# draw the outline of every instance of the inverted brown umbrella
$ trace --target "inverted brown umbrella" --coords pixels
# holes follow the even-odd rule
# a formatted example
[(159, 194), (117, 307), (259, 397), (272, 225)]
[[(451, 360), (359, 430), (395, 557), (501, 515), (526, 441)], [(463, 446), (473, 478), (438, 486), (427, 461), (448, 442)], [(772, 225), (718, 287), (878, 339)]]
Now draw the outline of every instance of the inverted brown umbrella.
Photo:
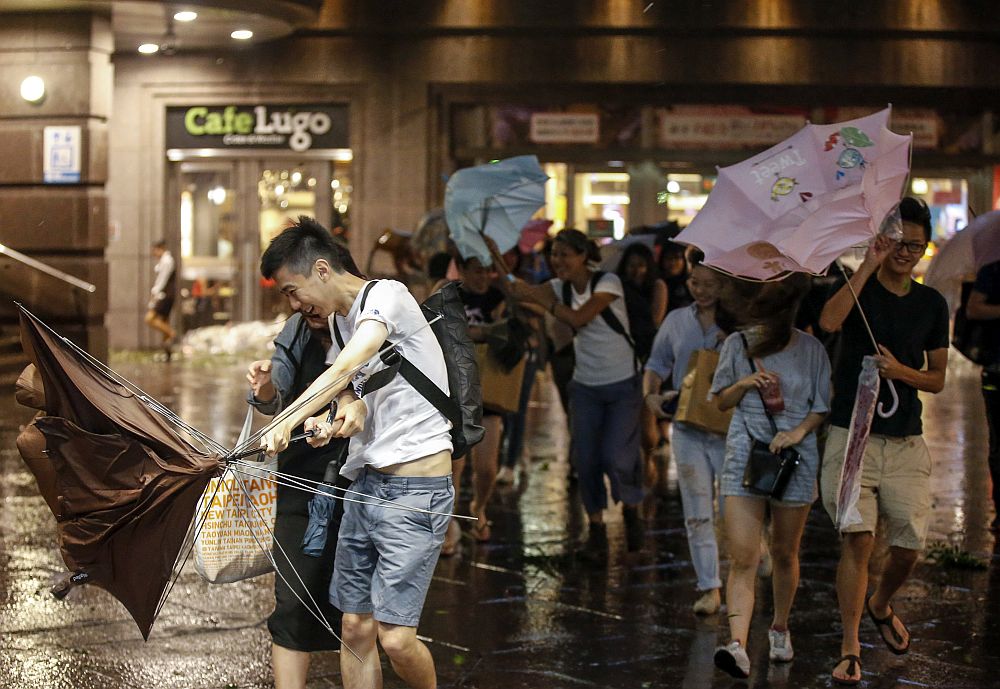
[[(56, 518), (64, 562), (72, 572), (71, 584), (90, 583), (105, 589), (125, 605), (146, 639), (165, 598), (198, 503), (210, 479), (223, 473), (222, 446), (157, 408), (158, 404), (56, 333), (19, 304), (22, 345), (41, 376), (45, 393), (45, 415), (34, 422), (46, 439), (46, 450), (56, 474), (57, 500)], [(198, 450), (179, 428), (207, 447)]]

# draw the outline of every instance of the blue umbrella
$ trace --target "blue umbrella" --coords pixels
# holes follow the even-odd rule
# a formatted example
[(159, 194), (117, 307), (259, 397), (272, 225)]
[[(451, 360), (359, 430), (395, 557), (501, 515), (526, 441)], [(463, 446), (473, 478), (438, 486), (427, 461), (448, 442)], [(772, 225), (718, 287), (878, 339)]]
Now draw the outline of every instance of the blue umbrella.
[(481, 236), (484, 232), (494, 240), (501, 252), (508, 251), (517, 244), (522, 228), (545, 202), (544, 185), (548, 178), (540, 166), (536, 155), (514, 157), (498, 162), (459, 170), (448, 179), (445, 197), (445, 213), (450, 235), (463, 258), (477, 258), (484, 266), (493, 263), (489, 251)]

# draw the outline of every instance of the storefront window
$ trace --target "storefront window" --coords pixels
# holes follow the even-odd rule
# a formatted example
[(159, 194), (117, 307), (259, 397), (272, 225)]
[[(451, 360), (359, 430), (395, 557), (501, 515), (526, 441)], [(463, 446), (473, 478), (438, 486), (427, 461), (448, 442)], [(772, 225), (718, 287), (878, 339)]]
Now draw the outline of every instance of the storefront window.
[(914, 177), (910, 185), (910, 194), (924, 200), (931, 211), (932, 227), (932, 240), (936, 242), (949, 239), (958, 231), (968, 225), (968, 182), (964, 179), (934, 178)]
[(215, 168), (193, 164), (182, 167), (180, 188), (181, 310), (184, 329), (229, 321), (232, 316), (232, 306), (235, 295), (234, 277), (235, 273), (234, 242), (236, 233), (235, 212), (235, 195), (229, 168)]
[(715, 182), (715, 178), (697, 174), (669, 173), (664, 176), (663, 185), (657, 194), (657, 203), (666, 206), (667, 212), (667, 220), (677, 222), (683, 227), (687, 225), (704, 205)]
[(600, 172), (575, 173), (575, 208), (574, 216), (577, 227), (584, 230), (593, 238), (623, 238), (628, 227), (629, 187), (629, 175), (625, 173)]

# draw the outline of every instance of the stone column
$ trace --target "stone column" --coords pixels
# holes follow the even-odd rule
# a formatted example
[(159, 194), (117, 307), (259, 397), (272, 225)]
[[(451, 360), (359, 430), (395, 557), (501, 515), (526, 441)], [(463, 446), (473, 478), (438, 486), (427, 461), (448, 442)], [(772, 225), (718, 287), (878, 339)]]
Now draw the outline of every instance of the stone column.
[[(113, 79), (110, 59), (114, 42), (108, 17), (90, 13), (0, 13), (0, 243), (98, 287), (92, 294), (0, 255), (0, 329), (9, 332), (17, 322), (12, 300), (20, 301), (59, 331), (104, 361), (107, 357), (107, 266), (104, 254), (107, 241), (107, 202), (106, 198), (108, 131)], [(78, 126), (81, 135), (79, 179), (65, 183), (46, 183), (44, 135), (46, 126)], [(37, 103), (28, 103), (20, 95), (21, 82), (28, 76), (40, 76), (45, 82), (45, 97)]]

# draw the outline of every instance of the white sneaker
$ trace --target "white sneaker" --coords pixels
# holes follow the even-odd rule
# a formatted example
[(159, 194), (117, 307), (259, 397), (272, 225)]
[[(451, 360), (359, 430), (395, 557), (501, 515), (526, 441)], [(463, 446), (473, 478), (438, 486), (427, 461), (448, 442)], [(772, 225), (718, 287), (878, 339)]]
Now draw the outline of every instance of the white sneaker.
[(749, 677), (750, 671), (750, 662), (747, 654), (745, 650), (741, 645), (739, 641), (733, 641), (726, 646), (721, 646), (716, 649), (714, 656), (714, 662), (716, 667), (733, 677), (739, 679), (745, 679)]
[(772, 628), (768, 630), (768, 636), (770, 648), (769, 655), (770, 660), (776, 662), (788, 662), (793, 659), (794, 654), (789, 631), (785, 630), (783, 633)]
[(693, 605), (693, 611), (696, 615), (705, 616), (714, 615), (719, 611), (721, 604), (721, 597), (718, 589), (711, 589), (704, 592), (696, 601)]

